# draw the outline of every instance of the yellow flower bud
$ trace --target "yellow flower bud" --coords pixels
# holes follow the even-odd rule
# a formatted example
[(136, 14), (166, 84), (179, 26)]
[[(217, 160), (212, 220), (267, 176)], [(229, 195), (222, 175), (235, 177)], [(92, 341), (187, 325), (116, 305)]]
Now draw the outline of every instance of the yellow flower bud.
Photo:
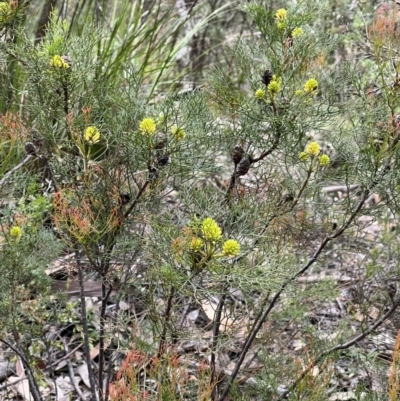
[(69, 64), (60, 56), (58, 55), (54, 55), (50, 61), (50, 66), (54, 68), (63, 69), (67, 69), (69, 68)]
[(179, 141), (183, 139), (186, 135), (185, 130), (181, 127), (179, 127), (175, 125), (171, 128), (171, 133), (176, 140)]
[(231, 256), (236, 256), (238, 255), (240, 251), (240, 247), (239, 243), (235, 240), (231, 239), (229, 239), (223, 244), (223, 248), (222, 252), (224, 256), (233, 257)]
[(265, 98), (265, 94), (266, 94), (265, 90), (261, 89), (257, 89), (254, 96), (255, 96), (256, 99), (261, 100)]
[(328, 166), (330, 163), (330, 159), (328, 155), (324, 154), (322, 156), (321, 154), (319, 161), (319, 165), (322, 167)]
[(196, 252), (201, 250), (203, 246), (203, 241), (199, 238), (193, 238), (191, 241), (190, 245), (190, 249)]
[(318, 143), (316, 142), (312, 142), (308, 144), (305, 149), (305, 153), (306, 153), (311, 156), (318, 156), (320, 152), (320, 147)]
[(149, 136), (153, 135), (156, 131), (156, 124), (153, 118), (145, 118), (140, 122), (139, 127), (139, 129), (144, 136)]
[(205, 239), (211, 241), (215, 241), (219, 240), (222, 236), (222, 232), (221, 229), (215, 221), (214, 219), (210, 218), (205, 218), (202, 222), (201, 226), (203, 235)]
[(84, 136), (85, 141), (86, 141), (91, 145), (98, 142), (100, 139), (100, 133), (98, 129), (94, 126), (90, 126), (85, 129)]
[(307, 162), (309, 158), (309, 155), (305, 152), (301, 152), (299, 156), (300, 161), (305, 162)]
[(20, 227), (16, 226), (15, 226), (11, 228), (9, 233), (11, 238), (13, 241), (18, 242), (20, 239), (22, 235), (22, 231)]
[(304, 33), (303, 32), (302, 28), (299, 27), (295, 28), (292, 32), (291, 36), (293, 37), (291, 38), (295, 38), (300, 36)]
[(312, 78), (305, 83), (304, 87), (304, 91), (307, 93), (311, 93), (311, 94), (315, 93), (318, 87), (318, 82), (316, 79)]
[(282, 8), (282, 9), (277, 10), (276, 15), (275, 13), (275, 18), (279, 20), (285, 20), (287, 17), (287, 10)]

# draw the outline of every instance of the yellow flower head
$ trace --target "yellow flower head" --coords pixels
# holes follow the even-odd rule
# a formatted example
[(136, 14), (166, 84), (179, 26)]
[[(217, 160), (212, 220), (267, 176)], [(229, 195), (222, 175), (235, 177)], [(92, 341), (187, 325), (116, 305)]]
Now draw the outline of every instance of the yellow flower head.
[(265, 94), (266, 94), (265, 90), (264, 90), (260, 88), (255, 91), (255, 95), (254, 95), (256, 99), (261, 100), (265, 98)]
[(330, 159), (328, 155), (324, 154), (320, 156), (319, 161), (319, 165), (322, 167), (328, 166), (330, 163)]
[(171, 127), (171, 133), (176, 140), (179, 141), (185, 138), (186, 134), (184, 129), (181, 127), (179, 127), (175, 125)]
[(54, 55), (50, 61), (50, 66), (56, 68), (63, 69), (67, 69), (69, 68), (69, 64), (60, 56), (58, 55)]
[(150, 136), (154, 134), (156, 130), (156, 124), (153, 118), (144, 118), (140, 123), (139, 125), (139, 129), (143, 135), (148, 136)]
[(316, 156), (318, 156), (320, 152), (320, 147), (318, 143), (314, 141), (308, 144), (305, 149), (305, 153), (313, 157)]
[(274, 75), (272, 81), (268, 84), (267, 88), (269, 93), (274, 96), (275, 95), (281, 90), (282, 79)]
[(202, 232), (205, 239), (211, 241), (216, 241), (220, 239), (222, 235), (222, 233), (221, 228), (220, 228), (215, 220), (211, 218), (206, 218), (202, 220), (201, 226)]
[(315, 93), (318, 87), (318, 82), (316, 79), (312, 78), (305, 83), (304, 87), (304, 91), (307, 93)]
[(203, 246), (203, 241), (199, 238), (193, 238), (191, 241), (190, 245), (190, 249), (196, 252), (201, 250)]
[(84, 139), (91, 145), (97, 143), (100, 139), (100, 133), (98, 129), (94, 126), (90, 126), (86, 128), (84, 132)]
[(301, 152), (299, 156), (300, 161), (305, 162), (307, 162), (309, 158), (309, 157), (308, 153), (304, 152)]
[(285, 20), (287, 17), (287, 13), (286, 9), (282, 9), (284, 8), (280, 9), (276, 12), (275, 17), (278, 20)]
[(223, 245), (223, 249), (222, 251), (224, 256), (233, 257), (231, 256), (236, 256), (239, 254), (240, 250), (240, 245), (236, 240), (230, 239), (229, 238)]
[(304, 33), (303, 32), (302, 28), (299, 27), (295, 28), (292, 32), (291, 36), (293, 37), (291, 38), (295, 38), (300, 36)]
[(295, 93), (296, 96), (301, 96), (303, 93), (303, 91), (301, 90), (296, 90)]
[(22, 231), (20, 227), (16, 226), (15, 226), (11, 228), (9, 233), (12, 240), (18, 242), (22, 235)]

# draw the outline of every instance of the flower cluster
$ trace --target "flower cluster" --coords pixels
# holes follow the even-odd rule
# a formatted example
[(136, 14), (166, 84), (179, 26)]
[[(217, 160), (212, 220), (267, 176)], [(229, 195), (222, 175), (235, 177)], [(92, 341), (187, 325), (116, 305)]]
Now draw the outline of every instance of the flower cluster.
[[(304, 162), (304, 163), (308, 161), (310, 158), (315, 161), (318, 156), (319, 156), (321, 151), (320, 146), (317, 142), (313, 141), (314, 142), (311, 142), (306, 146), (304, 151), (300, 153), (299, 157), (300, 161)], [(318, 161), (318, 165), (321, 167), (325, 167), (329, 165), (330, 163), (330, 159), (328, 155), (324, 154), (323, 154), (319, 157)]]
[(200, 221), (194, 219), (189, 226), (185, 228), (183, 237), (178, 237), (173, 244), (174, 253), (180, 258), (183, 254), (188, 254), (192, 264), (198, 269), (207, 266), (208, 262), (220, 258), (229, 258), (237, 256), (240, 252), (240, 244), (234, 239), (223, 240), (222, 231), (219, 225), (213, 218), (208, 217)]
[(303, 90), (299, 89), (295, 91), (295, 95), (297, 96), (308, 95), (313, 95), (317, 93), (318, 85), (319, 85), (318, 81), (314, 78), (311, 78), (305, 82)]
[(303, 33), (303, 32), (302, 28), (298, 27), (294, 29), (291, 34), (292, 38), (296, 38), (302, 35)]
[(264, 99), (266, 94), (265, 90), (260, 88), (256, 90), (254, 95), (257, 100), (262, 100)]
[(308, 155), (313, 156), (318, 156), (320, 152), (320, 147), (318, 143), (314, 141), (308, 144), (305, 149), (305, 153)]
[(328, 155), (324, 154), (320, 156), (319, 161), (319, 165), (322, 167), (328, 166), (330, 163), (330, 159)]
[(316, 91), (318, 87), (318, 82), (316, 79), (312, 78), (305, 83), (304, 87), (304, 91), (307, 93), (309, 93), (314, 94)]
[(282, 84), (282, 80), (281, 78), (276, 76), (277, 75), (273, 75), (272, 81), (268, 84), (267, 88), (268, 92), (269, 93), (271, 98), (273, 99), (277, 93), (281, 90)]
[(156, 131), (156, 124), (153, 118), (144, 118), (140, 123), (139, 125), (139, 129), (142, 134), (143, 135), (148, 137), (153, 135)]
[(100, 133), (98, 129), (94, 126), (90, 126), (86, 128), (84, 132), (84, 137), (85, 141), (89, 143), (91, 145), (97, 143), (100, 139)]
[(59, 55), (54, 55), (50, 61), (50, 66), (54, 68), (61, 69), (68, 69), (70, 68), (69, 64), (65, 61), (63, 57)]
[(15, 226), (11, 228), (9, 234), (12, 240), (12, 241), (17, 242), (19, 241), (22, 235), (22, 231), (20, 227), (16, 226)]
[(275, 17), (277, 24), (278, 29), (282, 30), (286, 28), (287, 10), (282, 8), (283, 9), (280, 9), (276, 12)]
[(201, 227), (202, 233), (205, 239), (212, 242), (220, 240), (222, 236), (222, 232), (221, 229), (215, 220), (211, 218), (205, 218), (202, 222)]
[(230, 257), (238, 255), (240, 251), (240, 247), (239, 243), (235, 240), (231, 239), (228, 239), (223, 245), (222, 252), (224, 256)]
[(181, 127), (176, 126), (178, 125), (174, 125), (173, 127), (172, 125), (171, 132), (172, 136), (178, 141), (179, 141), (185, 138), (186, 134), (184, 129)]

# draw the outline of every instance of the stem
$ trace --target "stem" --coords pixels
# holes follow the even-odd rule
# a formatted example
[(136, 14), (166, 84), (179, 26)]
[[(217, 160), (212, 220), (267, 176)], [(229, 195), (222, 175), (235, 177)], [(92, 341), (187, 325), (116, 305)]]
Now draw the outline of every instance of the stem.
[(226, 293), (227, 287), (226, 289), (226, 285), (223, 290), (223, 294), (217, 306), (216, 313), (214, 317), (212, 338), (211, 353), (210, 366), (211, 370), (210, 385), (213, 388), (211, 396), (212, 401), (217, 401), (218, 392), (217, 383), (213, 386), (215, 379), (216, 374), (215, 373), (216, 349), (217, 349), (218, 339), (220, 329), (221, 321), (222, 310), (224, 306), (226, 298)]
[(39, 391), (39, 388), (36, 381), (34, 377), (34, 375), (29, 363), (26, 358), (23, 350), (16, 345), (15, 347), (11, 345), (8, 341), (5, 340), (0, 338), (0, 342), (4, 343), (6, 345), (16, 353), (20, 358), (24, 366), (27, 376), (29, 384), (30, 390), (30, 392), (34, 400), (35, 401), (43, 401)]
[[(71, 381), (81, 401), (85, 401), (86, 397), (83, 394), (75, 378), (73, 367), (70, 358), (67, 358), (68, 369)], [(67, 355), (69, 352), (68, 344), (67, 344), (66, 340), (60, 337), (64, 345), (64, 348)]]
[(105, 349), (104, 348), (105, 344), (104, 342), (105, 332), (105, 328), (104, 328), (106, 320), (105, 317), (107, 302), (112, 290), (112, 285), (109, 286), (108, 291), (104, 282), (104, 278), (103, 276), (102, 287), (102, 295), (100, 317), (100, 322), (99, 345), (99, 364), (98, 362), (99, 370), (99, 375), (98, 373), (99, 381), (99, 385), (98, 389), (99, 393), (99, 401), (107, 400), (104, 397), (103, 378), (104, 366), (104, 353)]
[(32, 157), (32, 155), (27, 155), (23, 161), (13, 168), (7, 172), (4, 176), (0, 181), (0, 186), (4, 184), (7, 180), (10, 175), (24, 166)]
[(224, 390), (218, 401), (223, 401), (227, 395), (238, 373), (247, 353), (263, 324), (283, 292), (289, 284), (295, 280), (298, 277), (306, 272), (315, 262), (328, 243), (342, 234), (351, 224), (363, 206), (369, 195), (371, 193), (367, 188), (363, 193), (361, 198), (355, 209), (346, 222), (336, 233), (326, 237), (322, 242), (311, 258), (300, 270), (290, 277), (286, 279), (272, 299), (268, 307), (261, 316), (261, 317), (254, 325), (246, 340), (239, 358)]
[(86, 301), (85, 303), (84, 286), (83, 271), (82, 269), (80, 256), (78, 247), (75, 244), (75, 258), (77, 263), (78, 269), (78, 275), (80, 291), (81, 311), (81, 320), (83, 329), (85, 357), (87, 366), (90, 385), (92, 395), (91, 397), (91, 401), (97, 401), (96, 392), (96, 384), (94, 378), (94, 374), (93, 370), (90, 356), (89, 333), (87, 320)]
[(150, 184), (150, 180), (148, 178), (140, 189), (132, 203), (129, 208), (128, 208), (124, 214), (124, 218), (127, 218), (133, 210), (135, 207), (139, 199), (148, 185)]
[(400, 304), (400, 296), (397, 296), (397, 299), (393, 303), (392, 307), (382, 316), (369, 328), (356, 336), (352, 339), (344, 343), (339, 344), (325, 351), (318, 355), (314, 362), (307, 367), (302, 373), (296, 381), (279, 397), (278, 401), (285, 399), (299, 384), (310, 371), (318, 364), (324, 359), (331, 354), (337, 351), (342, 350), (349, 348), (357, 343), (363, 339), (387, 320), (395, 311)]
[(165, 350), (166, 340), (166, 336), (168, 328), (168, 324), (170, 320), (172, 307), (172, 303), (175, 292), (175, 288), (173, 287), (172, 286), (170, 294), (168, 298), (167, 305), (165, 313), (165, 320), (162, 332), (160, 338), (159, 350), (158, 351), (157, 358), (160, 358), (162, 354), (163, 354)]

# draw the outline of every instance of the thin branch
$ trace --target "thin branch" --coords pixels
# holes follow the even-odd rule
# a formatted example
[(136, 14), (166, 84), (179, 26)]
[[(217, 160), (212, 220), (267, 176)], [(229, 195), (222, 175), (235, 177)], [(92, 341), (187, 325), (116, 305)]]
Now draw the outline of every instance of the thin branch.
[(98, 375), (99, 379), (99, 385), (98, 389), (99, 391), (99, 397), (100, 401), (107, 400), (104, 396), (103, 380), (104, 366), (105, 360), (104, 356), (105, 346), (104, 340), (105, 336), (105, 328), (106, 318), (105, 318), (107, 302), (112, 291), (112, 286), (111, 284), (107, 290), (104, 282), (104, 278), (103, 276), (102, 289), (101, 309), (100, 316), (100, 323), (99, 346), (99, 362), (98, 360), (99, 371)]
[(60, 358), (56, 361), (51, 364), (44, 369), (43, 369), (44, 371), (48, 370), (57, 365), (62, 361), (66, 359), (67, 359), (80, 348), (81, 348), (83, 344), (82, 343), (77, 346), (71, 351), (67, 353), (67, 354)]
[(23, 167), (32, 157), (29, 153), (23, 161), (13, 168), (7, 172), (4, 176), (0, 181), (0, 186), (4, 184), (7, 180), (10, 175), (11, 175), (16, 171)]
[[(79, 397), (82, 401), (86, 401), (86, 398), (82, 392), (77, 382), (76, 383), (73, 367), (70, 358), (67, 358), (67, 361), (70, 378), (75, 389), (75, 390), (79, 396)], [(62, 337), (62, 341), (64, 345), (65, 351), (68, 355), (69, 351), (68, 346), (65, 339), (63, 338)]]
[(132, 203), (129, 208), (128, 208), (124, 214), (124, 218), (127, 218), (133, 210), (135, 207), (139, 199), (148, 185), (150, 184), (150, 180), (148, 178), (140, 189)]
[(264, 312), (259, 320), (255, 323), (246, 340), (239, 358), (224, 390), (218, 401), (223, 401), (227, 395), (237, 375), (252, 344), (263, 324), (283, 292), (290, 283), (303, 274), (314, 264), (328, 243), (342, 234), (351, 224), (363, 206), (370, 192), (367, 188), (363, 193), (361, 198), (355, 209), (343, 226), (333, 234), (326, 237), (325, 238), (313, 255), (305, 265), (293, 275), (284, 281), (279, 290), (271, 300), (270, 304)]
[[(217, 307), (216, 313), (214, 317), (212, 335), (211, 355), (210, 362), (211, 373), (210, 382), (210, 386), (214, 386), (215, 376), (216, 376), (215, 372), (216, 352), (221, 322), (222, 310), (224, 306), (226, 298), (226, 286), (223, 291), (223, 295), (221, 297)], [(212, 391), (211, 400), (216, 401), (218, 394), (218, 389), (216, 383)]]
[(282, 136), (282, 132), (283, 131), (279, 130), (275, 137), (273, 142), (270, 148), (265, 151), (257, 158), (251, 159), (251, 164), (253, 164), (264, 159), (268, 156), (275, 150), (276, 150), (280, 142), (280, 140)]
[(33, 372), (29, 363), (26, 358), (24, 353), (23, 350), (16, 346), (15, 347), (5, 340), (0, 338), (0, 342), (4, 343), (6, 345), (14, 352), (19, 356), (25, 368), (26, 373), (29, 384), (30, 392), (34, 400), (35, 401), (43, 401), (39, 391), (39, 388), (35, 379), (34, 376)]
[(165, 314), (165, 316), (163, 328), (160, 338), (159, 350), (158, 351), (157, 358), (160, 358), (163, 353), (164, 353), (166, 344), (166, 338), (168, 327), (169, 322), (171, 317), (172, 307), (172, 303), (175, 292), (175, 288), (173, 287), (172, 286), (168, 299)]
[(86, 305), (84, 289), (84, 284), (83, 271), (78, 247), (75, 244), (75, 257), (78, 269), (78, 276), (80, 291), (81, 313), (81, 320), (83, 329), (84, 345), (85, 356), (88, 372), (89, 379), (91, 390), (91, 401), (97, 401), (96, 383), (95, 383), (93, 370), (90, 355), (89, 332), (88, 327)]
[(396, 299), (393, 303), (392, 307), (382, 316), (369, 328), (358, 335), (354, 337), (350, 340), (344, 343), (339, 344), (325, 351), (318, 355), (314, 362), (307, 367), (302, 373), (298, 379), (279, 397), (278, 401), (285, 399), (301, 382), (308, 373), (317, 365), (324, 359), (331, 354), (337, 351), (347, 349), (354, 345), (363, 339), (375, 330), (387, 320), (396, 310), (400, 304), (400, 293)]

